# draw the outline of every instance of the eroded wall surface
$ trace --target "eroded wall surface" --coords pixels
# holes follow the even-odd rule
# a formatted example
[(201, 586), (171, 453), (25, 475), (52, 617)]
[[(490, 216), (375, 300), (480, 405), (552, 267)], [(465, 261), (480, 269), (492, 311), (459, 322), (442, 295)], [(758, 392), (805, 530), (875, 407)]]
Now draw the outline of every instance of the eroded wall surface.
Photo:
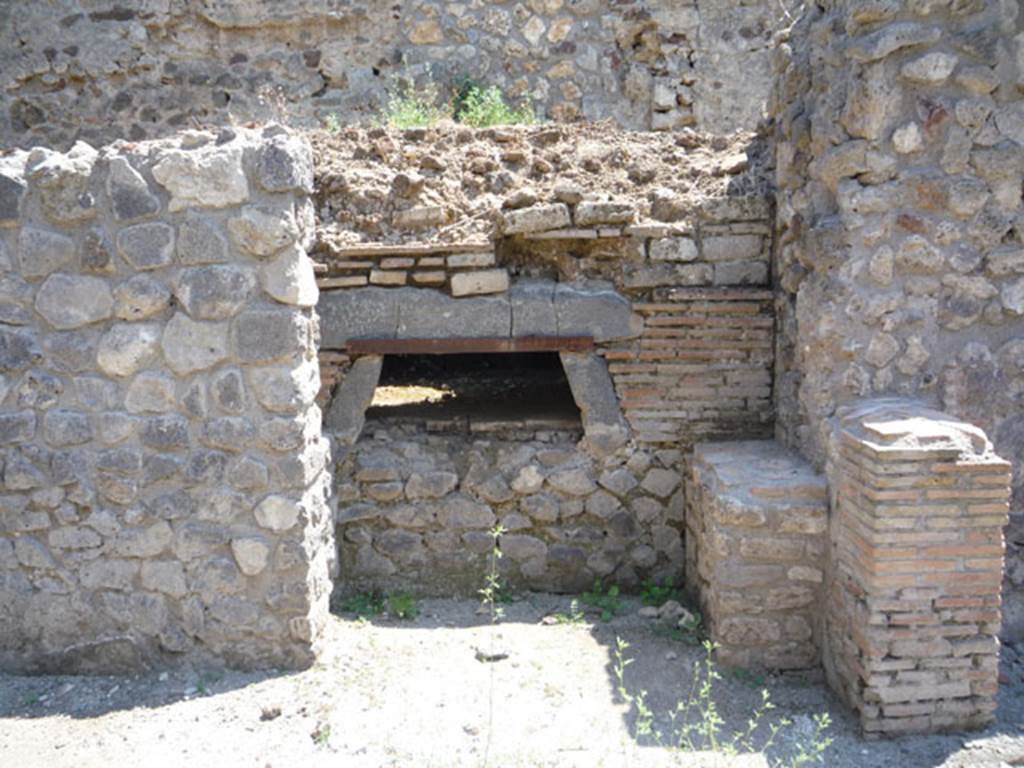
[(310, 664), (326, 611), (334, 549), (329, 507), (328, 445), (320, 433), (315, 305), (318, 293), (305, 246), (311, 234), (307, 196), (313, 184), (309, 145), (276, 126), (257, 132), (186, 133), (167, 141), (94, 148), (80, 141), (66, 155), (40, 149), (0, 157), (0, 565), (0, 667), (32, 671), (120, 672), (182, 660), (226, 662), (243, 668)]
[[(835, 0), (810, 8), (781, 52), (781, 72), (772, 107), (777, 122), (778, 160), (777, 283), (778, 349), (775, 388), (778, 436), (818, 464), (825, 460), (831, 419), (844, 401), (880, 394), (915, 396), (985, 430), (993, 439), (997, 454), (1012, 462), (1015, 472), (1008, 573), (1012, 584), (1024, 584), (1021, 557), (1012, 555), (1024, 509), (1024, 219), (1021, 206), (1024, 163), (1024, 21), (1018, 1), (869, 3)], [(1022, 627), (1020, 589), (1007, 600), (1008, 622)]]
[(375, 115), (399, 78), (447, 86), (462, 77), (501, 87), (513, 100), (530, 99), (539, 114), (553, 120), (612, 118), (624, 127), (666, 129), (690, 124), (716, 133), (755, 126), (771, 85), (770, 40), (786, 15), (781, 3), (765, 0), (611, 2), (607, 0), (456, 1), (344, 2), (330, 0), (150, 0), (120, 4), (107, 0), (61, 0), (42, 3), (0, 2), (0, 69), (5, 83), (0, 98), (0, 143), (67, 147), (77, 137), (97, 144), (121, 137), (137, 140), (191, 127), (269, 119), (309, 127), (334, 114), (342, 124)]

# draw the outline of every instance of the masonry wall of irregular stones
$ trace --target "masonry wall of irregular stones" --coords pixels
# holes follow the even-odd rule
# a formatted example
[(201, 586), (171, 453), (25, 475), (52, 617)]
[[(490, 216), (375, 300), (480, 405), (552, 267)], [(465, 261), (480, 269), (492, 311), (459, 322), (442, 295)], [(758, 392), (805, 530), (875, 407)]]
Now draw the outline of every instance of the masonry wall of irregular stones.
[[(365, 405), (369, 398), (348, 391), (355, 371), (347, 344), (354, 339), (522, 338), (532, 336), (592, 336), (597, 348), (587, 364), (608, 370), (610, 403), (595, 404), (592, 383), (572, 388), (583, 414), (584, 435), (547, 434), (548, 444), (532, 434), (545, 427), (518, 425), (523, 434), (465, 437), (396, 432), (372, 424), (338, 466), (342, 589), (404, 587), (436, 592), (475, 590), (490, 541), (485, 530), (498, 521), (508, 528), (507, 576), (517, 586), (570, 591), (588, 587), (598, 578), (629, 588), (646, 578), (680, 578), (683, 562), (683, 476), (687, 451), (698, 439), (767, 436), (771, 429), (772, 318), (767, 265), (770, 246), (769, 207), (761, 197), (711, 199), (700, 211), (658, 210), (663, 219), (639, 221), (637, 208), (628, 201), (565, 193), (502, 213), (494, 243), (356, 246), (319, 254), (324, 381), (325, 430), (352, 441), (364, 424), (346, 415), (332, 419), (339, 398)], [(629, 429), (610, 446), (603, 437)], [(437, 481), (424, 491), (423, 473)], [(574, 366), (563, 356), (571, 384)]]
[(777, 436), (820, 466), (826, 460), (833, 413), (846, 401), (880, 394), (918, 396), (953, 416), (982, 427), (1014, 467), (1014, 490), (1006, 614), (1015, 637), (1024, 631), (1024, 557), (1016, 547), (1024, 543), (1024, 249), (1022, 190), (1024, 159), (1024, 16), (1017, 1), (870, 3), (832, 0), (810, 5), (780, 51), (779, 79), (771, 108), (777, 124), (777, 247), (775, 263), (778, 325), (776, 378)]
[(310, 128), (333, 115), (343, 124), (375, 114), (401, 79), (447, 87), (464, 77), (500, 87), (514, 100), (529, 99), (540, 115), (555, 120), (612, 118), (626, 128), (663, 130), (690, 124), (719, 133), (756, 124), (771, 85), (770, 43), (790, 4), (766, 0), (645, 0), (550, 0), (351, 2), (332, 0), (141, 0), (133, 3), (57, 1), (49, 3), (0, 3), (0, 68), (6, 75), (0, 101), (0, 142), (18, 146), (67, 146), (78, 137), (94, 143), (167, 135), (183, 128), (275, 119)]
[(98, 150), (79, 142), (66, 155), (39, 148), (0, 157), (0, 469), (0, 667), (22, 670), (124, 671), (186, 659), (252, 667), (295, 666), (310, 664), (326, 613), (334, 555), (329, 505), (328, 445), (321, 436), (318, 392), (316, 284), (305, 248), (312, 233), (308, 216), (312, 171), (309, 145), (276, 126), (259, 131), (187, 132), (167, 141), (137, 144), (118, 143)]

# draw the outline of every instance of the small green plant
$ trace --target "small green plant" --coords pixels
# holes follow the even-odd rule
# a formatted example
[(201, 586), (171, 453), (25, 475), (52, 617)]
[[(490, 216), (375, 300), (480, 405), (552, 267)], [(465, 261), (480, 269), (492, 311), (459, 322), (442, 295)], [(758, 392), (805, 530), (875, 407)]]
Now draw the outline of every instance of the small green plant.
[(577, 625), (583, 623), (584, 619), (584, 613), (580, 608), (578, 599), (573, 599), (570, 603), (568, 614), (560, 612), (552, 614), (556, 624), (563, 625)]
[(328, 746), (331, 734), (331, 725), (328, 723), (319, 722), (311, 734), (311, 738), (316, 746), (322, 748)]
[(764, 686), (766, 679), (763, 673), (749, 669), (738, 667), (729, 669), (725, 672), (731, 679), (753, 688), (760, 688)]
[(456, 121), (478, 128), (483, 128), (498, 125), (533, 124), (537, 122), (532, 108), (527, 102), (516, 108), (510, 107), (500, 89), (496, 86), (485, 88), (471, 81), (464, 81), (455, 98), (453, 116)]
[(674, 641), (693, 646), (701, 644), (704, 639), (704, 630), (701, 613), (693, 610), (691, 619), (683, 624), (675, 626), (666, 626), (662, 624), (655, 624), (652, 630), (655, 635), (666, 637)]
[(390, 615), (401, 620), (413, 620), (418, 616), (419, 608), (415, 599), (411, 594), (405, 593), (398, 593), (387, 598), (387, 608)]
[[(762, 689), (760, 702), (753, 710), (744, 726), (730, 733), (725, 731), (725, 721), (718, 708), (714, 693), (715, 683), (722, 679), (714, 664), (713, 657), (716, 645), (704, 640), (705, 658), (694, 663), (691, 689), (686, 699), (679, 702), (669, 714), (671, 729), (668, 740), (656, 727), (654, 714), (646, 702), (646, 692), (632, 693), (626, 684), (625, 670), (633, 661), (624, 655), (629, 645), (620, 638), (616, 638), (614, 669), (619, 696), (636, 711), (634, 730), (636, 738), (652, 738), (658, 745), (686, 752), (706, 750), (729, 755), (757, 752), (766, 752), (774, 746), (780, 733), (794, 723), (786, 717), (772, 719), (770, 714), (775, 708), (766, 689)], [(797, 768), (801, 766), (823, 764), (825, 752), (834, 740), (826, 734), (832, 722), (827, 712), (813, 715), (814, 730), (810, 735), (798, 731), (792, 740), (789, 755), (769, 762), (774, 768)]]
[(354, 614), (359, 618), (371, 618), (382, 614), (387, 608), (387, 602), (384, 597), (376, 593), (365, 592), (356, 594), (342, 600), (338, 607), (341, 612)]
[(481, 597), (482, 605), (487, 608), (492, 626), (503, 617), (504, 610), (498, 603), (508, 601), (501, 599), (504, 592), (498, 570), (498, 562), (502, 556), (500, 545), (500, 537), (507, 531), (499, 524), (489, 531), (492, 538), (492, 546), (489, 558), (489, 568), (485, 577), (484, 586), (477, 591)]
[(330, 113), (323, 118), (323, 125), (328, 132), (334, 134), (339, 133), (341, 129), (341, 124), (339, 116), (337, 113)]
[(410, 80), (401, 81), (390, 95), (382, 117), (383, 123), (390, 127), (400, 129), (432, 126), (451, 115), (438, 106), (439, 94), (436, 84), (429, 82), (418, 89)]
[(621, 603), (619, 595), (619, 588), (614, 584), (605, 591), (599, 579), (594, 582), (593, 590), (582, 594), (583, 603), (599, 611), (601, 621), (608, 622), (618, 614), (621, 609)]
[(659, 607), (671, 599), (679, 600), (679, 592), (675, 587), (673, 579), (670, 577), (661, 584), (657, 584), (650, 577), (642, 582), (642, 587), (641, 598), (643, 605), (648, 606)]

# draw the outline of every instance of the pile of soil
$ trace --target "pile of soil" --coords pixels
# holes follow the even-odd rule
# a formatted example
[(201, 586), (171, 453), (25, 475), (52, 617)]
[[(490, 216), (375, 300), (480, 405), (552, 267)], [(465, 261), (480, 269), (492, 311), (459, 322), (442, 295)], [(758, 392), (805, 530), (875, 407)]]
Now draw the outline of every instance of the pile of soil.
[(766, 140), (757, 134), (741, 131), (727, 136), (704, 134), (688, 129), (673, 133), (629, 132), (605, 122), (574, 125), (512, 126), (479, 130), (455, 124), (403, 130), (351, 127), (336, 133), (318, 131), (308, 134), (315, 153), (315, 199), (319, 223), (317, 252), (328, 252), (365, 243), (449, 243), (485, 240), (492, 236), (496, 219), (503, 207), (519, 207), (553, 201), (556, 187), (569, 188), (583, 197), (634, 203), (640, 220), (664, 218), (667, 210), (677, 219), (710, 198), (767, 194), (770, 187), (770, 152)]

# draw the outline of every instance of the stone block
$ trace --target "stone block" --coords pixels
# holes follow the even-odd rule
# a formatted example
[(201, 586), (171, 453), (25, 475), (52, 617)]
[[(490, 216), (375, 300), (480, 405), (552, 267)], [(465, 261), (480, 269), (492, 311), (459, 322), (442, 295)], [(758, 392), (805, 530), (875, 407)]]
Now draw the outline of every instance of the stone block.
[(227, 227), (231, 240), (240, 251), (258, 257), (267, 257), (298, 241), (299, 231), (290, 203), (288, 207), (273, 207), (252, 205), (243, 207), (238, 215), (228, 219)]
[(768, 263), (761, 261), (731, 261), (715, 263), (713, 281), (714, 285), (755, 285), (762, 286), (768, 284)]
[(0, 172), (0, 227), (8, 227), (13, 226), (21, 219), (21, 204), (25, 194), (27, 186), (22, 178), (11, 174)]
[(515, 281), (509, 290), (509, 297), (512, 315), (512, 336), (517, 338), (533, 336), (558, 335), (557, 317), (554, 305), (554, 293), (557, 284), (552, 281), (521, 279)]
[(588, 283), (557, 283), (554, 294), (554, 303), (559, 335), (577, 335), (592, 336), (597, 343), (638, 337), (642, 329), (642, 321), (632, 313), (630, 302), (607, 283), (592, 282)]
[(633, 222), (636, 216), (636, 210), (632, 203), (611, 201), (594, 201), (584, 200), (575, 207), (574, 222), (576, 227), (589, 227), (599, 225), (628, 224)]
[(724, 262), (766, 260), (766, 255), (763, 251), (763, 238), (759, 235), (717, 235), (702, 237), (702, 257), (709, 262)]
[(228, 354), (228, 324), (224, 322), (196, 322), (181, 312), (177, 312), (164, 328), (161, 343), (164, 356), (170, 368), (179, 375), (210, 368), (227, 358)]
[(311, 194), (313, 190), (313, 165), (312, 150), (308, 142), (303, 137), (287, 134), (273, 137), (262, 145), (257, 154), (256, 165), (257, 181), (262, 188), (271, 192), (285, 192), (294, 190)]
[(548, 205), (537, 205), (522, 209), (503, 211), (502, 231), (507, 235), (532, 233), (571, 227), (572, 222), (568, 206), (561, 204), (552, 204)]
[(170, 305), (171, 291), (164, 283), (146, 274), (140, 274), (132, 277), (114, 288), (113, 293), (115, 304), (114, 315), (120, 319), (130, 321), (144, 320), (161, 313)]
[(221, 230), (213, 221), (200, 216), (190, 214), (178, 229), (176, 247), (178, 262), (183, 265), (195, 265), (221, 263), (228, 260), (228, 247), (226, 239)]
[(319, 292), (311, 260), (300, 246), (292, 243), (260, 268), (260, 278), (262, 287), (267, 294), (280, 303), (304, 307), (311, 307), (316, 305), (319, 298)]
[(354, 444), (362, 430), (365, 420), (365, 412), (371, 402), (378, 383), (383, 361), (381, 356), (365, 356), (356, 359), (343, 380), (334, 393), (324, 421), (324, 428), (343, 445)]
[(695, 241), (690, 237), (663, 237), (650, 240), (649, 255), (652, 261), (690, 262), (698, 259), (698, 250)]
[(621, 411), (616, 393), (604, 360), (597, 355), (564, 352), (559, 354), (574, 399), (580, 411), (584, 429), (586, 446), (599, 455), (608, 455), (624, 445), (629, 437), (629, 430)]
[(317, 311), (321, 318), (322, 337), (321, 349), (343, 349), (349, 339), (359, 339), (372, 338), (391, 339), (396, 337), (399, 320), (399, 306), (403, 299), (408, 300), (425, 292), (417, 290), (415, 294), (372, 287), (323, 293), (317, 305)]
[(454, 297), (501, 293), (507, 291), (509, 287), (509, 276), (506, 269), (493, 269), (453, 274), (450, 280), (451, 292)]
[(453, 338), (506, 337), (511, 336), (511, 306), (507, 296), (491, 296), (453, 299), (435, 290), (413, 289), (403, 289), (397, 293), (398, 321), (395, 337), (404, 339), (425, 338)]
[(215, 265), (183, 269), (175, 283), (174, 293), (181, 305), (193, 320), (224, 320), (234, 316), (249, 302), (256, 286), (256, 277), (251, 269), (228, 265)]

